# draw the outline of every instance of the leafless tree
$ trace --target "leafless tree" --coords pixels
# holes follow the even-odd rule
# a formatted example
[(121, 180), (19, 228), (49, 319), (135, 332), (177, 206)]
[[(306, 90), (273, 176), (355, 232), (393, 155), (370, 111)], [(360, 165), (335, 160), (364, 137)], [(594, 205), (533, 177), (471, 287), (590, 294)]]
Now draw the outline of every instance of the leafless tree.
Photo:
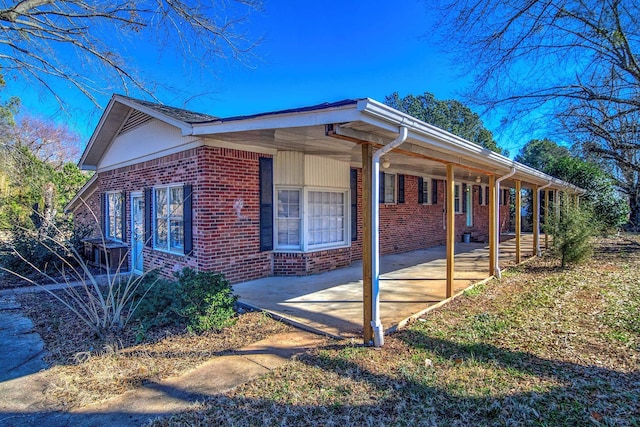
[[(441, 26), (448, 47), (461, 55), (475, 77), (470, 93), (471, 100), (491, 110), (503, 109), (511, 121), (519, 123), (531, 113), (542, 115), (570, 138), (576, 138), (589, 153), (602, 159), (617, 171), (617, 179), (638, 168), (637, 146), (630, 150), (629, 141), (639, 142), (639, 128), (627, 126), (637, 119), (640, 106), (640, 0), (525, 0), (518, 2), (499, 0), (436, 0), (442, 19)], [(635, 190), (620, 181), (621, 188), (629, 194)], [(640, 203), (637, 210), (631, 214), (640, 220)]]
[(255, 42), (247, 39), (242, 31), (242, 26), (250, 13), (261, 7), (260, 0), (219, 0), (210, 2), (182, 0), (17, 0), (0, 5), (0, 66), (5, 77), (21, 78), (45, 88), (62, 103), (58, 89), (60, 84), (73, 87), (97, 104), (96, 94), (115, 85), (125, 91), (136, 89), (153, 96), (152, 89), (137, 73), (127, 52), (134, 50), (146, 53), (152, 45), (159, 50), (176, 48), (181, 53), (183, 61), (197, 61), (199, 67), (207, 67), (216, 59), (227, 57), (239, 59), (253, 47)]

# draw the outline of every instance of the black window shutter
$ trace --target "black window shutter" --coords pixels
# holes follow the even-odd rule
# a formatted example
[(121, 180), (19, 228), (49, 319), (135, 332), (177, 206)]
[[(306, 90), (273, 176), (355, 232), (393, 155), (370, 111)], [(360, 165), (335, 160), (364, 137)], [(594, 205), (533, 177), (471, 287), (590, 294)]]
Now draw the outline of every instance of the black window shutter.
[(405, 175), (403, 174), (398, 174), (398, 203), (405, 203)]
[(107, 225), (108, 221), (106, 218), (106, 202), (107, 200), (106, 193), (101, 193), (100, 196), (100, 206), (101, 212), (100, 221), (100, 225), (102, 236), (105, 237), (107, 236)]
[(462, 192), (461, 196), (462, 200), (462, 212), (465, 213), (467, 212), (467, 184), (463, 183), (462, 186)]
[(483, 203), (483, 188), (482, 186), (478, 186), (478, 205), (482, 205)]
[(121, 207), (121, 228), (122, 240), (124, 243), (127, 239), (126, 213), (126, 200), (127, 202), (126, 194), (126, 190), (121, 193), (122, 200)]
[(357, 201), (358, 197), (357, 190), (357, 169), (350, 169), (350, 180), (351, 202), (351, 240), (356, 242), (357, 238)]
[(489, 198), (490, 190), (488, 186), (486, 187), (485, 188), (485, 205), (489, 206)]
[(259, 180), (260, 214), (259, 222), (260, 230), (260, 251), (268, 251), (273, 250), (273, 158), (259, 157)]
[(145, 246), (149, 247), (153, 247), (152, 236), (152, 188), (144, 188), (144, 207), (145, 211), (144, 220), (144, 226)]
[(379, 176), (379, 203), (384, 203), (385, 201), (385, 173), (380, 171)]
[(437, 181), (436, 179), (432, 179), (432, 204), (434, 204), (434, 205), (438, 203), (438, 198)]
[(192, 184), (187, 184), (183, 186), (183, 216), (184, 238), (184, 255), (191, 255), (193, 251), (193, 213), (192, 209), (193, 205), (192, 201), (193, 199)]
[(425, 202), (424, 199), (424, 179), (421, 177), (419, 177), (418, 180), (418, 203), (421, 204)]

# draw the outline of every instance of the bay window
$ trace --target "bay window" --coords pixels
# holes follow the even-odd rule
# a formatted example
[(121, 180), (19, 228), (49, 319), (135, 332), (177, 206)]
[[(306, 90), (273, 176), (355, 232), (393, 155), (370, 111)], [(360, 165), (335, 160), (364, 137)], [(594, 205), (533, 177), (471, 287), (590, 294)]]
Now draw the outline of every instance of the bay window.
[(348, 190), (330, 190), (311, 188), (276, 188), (277, 211), (275, 221), (276, 234), (275, 245), (276, 250), (290, 250), (299, 251), (348, 246), (349, 226), (349, 211), (346, 205), (348, 194)]

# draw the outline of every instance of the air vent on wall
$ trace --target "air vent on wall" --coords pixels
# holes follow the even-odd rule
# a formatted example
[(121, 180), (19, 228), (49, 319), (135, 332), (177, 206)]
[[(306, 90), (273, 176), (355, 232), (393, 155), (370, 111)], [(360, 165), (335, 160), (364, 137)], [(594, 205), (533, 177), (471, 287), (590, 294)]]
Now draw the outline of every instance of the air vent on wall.
[(120, 130), (119, 135), (121, 135), (143, 124), (152, 119), (151, 115), (135, 110), (133, 110), (129, 115), (125, 123)]

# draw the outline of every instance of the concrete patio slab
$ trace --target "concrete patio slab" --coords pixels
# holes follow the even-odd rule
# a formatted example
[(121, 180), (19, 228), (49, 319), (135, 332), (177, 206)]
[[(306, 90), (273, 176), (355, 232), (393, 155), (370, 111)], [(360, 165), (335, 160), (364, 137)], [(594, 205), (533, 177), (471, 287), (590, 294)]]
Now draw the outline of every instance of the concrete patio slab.
[[(233, 286), (241, 304), (270, 312), (275, 316), (303, 328), (337, 338), (353, 338), (362, 336), (362, 262), (355, 262), (349, 267), (311, 276), (281, 277), (270, 277), (237, 284)], [(385, 330), (395, 326), (407, 318), (445, 299), (446, 279), (446, 247), (438, 247), (380, 257), (381, 320)], [(487, 245), (479, 243), (456, 243), (455, 256), (454, 293), (489, 277), (489, 251)], [(511, 236), (500, 245), (499, 263), (502, 268), (515, 264), (515, 238)], [(521, 254), (523, 260), (533, 255), (533, 235), (522, 235)]]

